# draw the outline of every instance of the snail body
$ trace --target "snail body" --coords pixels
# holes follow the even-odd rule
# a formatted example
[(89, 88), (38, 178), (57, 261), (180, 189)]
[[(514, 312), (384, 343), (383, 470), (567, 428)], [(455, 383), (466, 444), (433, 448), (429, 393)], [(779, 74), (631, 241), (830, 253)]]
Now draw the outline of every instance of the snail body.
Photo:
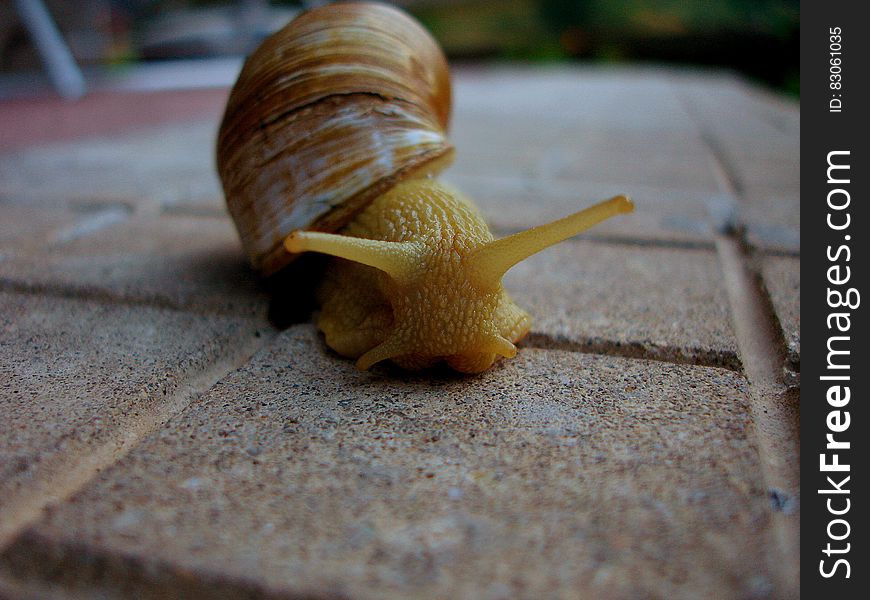
[[(268, 275), (302, 252), (314, 251), (333, 256), (317, 294), (322, 306), (318, 322), (331, 349), (356, 360), (361, 370), (388, 359), (406, 369), (426, 368), (444, 360), (453, 369), (470, 374), (484, 371), (501, 357), (513, 357), (517, 351), (515, 344), (529, 332), (532, 318), (512, 301), (501, 284), (502, 275), (516, 263), (613, 215), (632, 211), (633, 204), (621, 195), (554, 222), (495, 240), (476, 206), (465, 195), (433, 178), (452, 160), (453, 150), (446, 138), (450, 93), (446, 61), (430, 35), (400, 10), (380, 4), (332, 4), (305, 13), (268, 39), (248, 60), (230, 97), (218, 141), (218, 165), (229, 207), (253, 265)], [(290, 95), (263, 109), (244, 105), (262, 98), (281, 98), (287, 87), (305, 100)], [(320, 56), (325, 45), (330, 61), (286, 52), (289, 47)]]
[(512, 301), (500, 282), (505, 272), (517, 262), (607, 217), (631, 209), (631, 202), (622, 195), (550, 224), (495, 241), (478, 209), (463, 194), (434, 180), (421, 178), (404, 181), (373, 202), (338, 234), (296, 231), (284, 243), (289, 252), (315, 251), (339, 257), (329, 269), (318, 293), (322, 309), (317, 325), (325, 332), (327, 344), (341, 354), (358, 359), (357, 366), (363, 370), (387, 358), (407, 370), (429, 367), (443, 359), (456, 371), (474, 373), (486, 370), (500, 357), (513, 357), (517, 351), (515, 344), (529, 332), (532, 318)]

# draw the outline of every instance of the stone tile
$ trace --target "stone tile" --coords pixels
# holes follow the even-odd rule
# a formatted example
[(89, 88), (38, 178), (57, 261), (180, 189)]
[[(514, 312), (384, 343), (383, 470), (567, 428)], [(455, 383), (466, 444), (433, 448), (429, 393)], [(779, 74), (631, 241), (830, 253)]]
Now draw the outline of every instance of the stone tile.
[(505, 278), (505, 285), (517, 303), (531, 312), (533, 319), (532, 336), (528, 343), (560, 346), (687, 362), (739, 368), (736, 339), (731, 327), (728, 302), (717, 257), (714, 251), (578, 242), (567, 242), (547, 250), (515, 266)]
[[(0, 155), (54, 141), (98, 137), (193, 120), (219, 120), (230, 89), (212, 86), (229, 86), (241, 62), (240, 57), (231, 59), (199, 60), (195, 63), (154, 61), (127, 69), (98, 74), (90, 80), (88, 94), (73, 103), (50, 92), (48, 79), (39, 80), (29, 75), (3, 79), (0, 92), (5, 101), (0, 105), (0, 120), (3, 126), (3, 136), (0, 140)], [(11, 23), (10, 15), (4, 8), (3, 19)], [(223, 77), (212, 76), (219, 68), (225, 72)], [(181, 81), (187, 89), (181, 89)]]
[(157, 206), (202, 196), (212, 196), (220, 190), (214, 164), (214, 141), (219, 121), (212, 121), (177, 124), (119, 136), (53, 144), (13, 154), (4, 155), (0, 163), (0, 196), (45, 199), (53, 199), (62, 204), (71, 196), (86, 198), (111, 196), (137, 206)]
[(489, 115), (466, 113), (458, 110), (450, 139), (456, 144), (456, 160), (451, 170), (466, 175), (497, 175), (514, 174), (530, 179), (564, 179), (587, 182), (646, 185), (712, 192), (717, 189), (716, 178), (701, 138), (688, 132), (679, 136), (667, 130), (628, 131), (616, 128), (610, 129), (563, 121), (550, 124), (538, 120), (505, 128), (503, 119)]
[(79, 216), (69, 210), (63, 210), (45, 211), (25, 206), (10, 205), (0, 200), (0, 262), (12, 252), (25, 249), (34, 252), (42, 251), (56, 232), (75, 223)]
[(800, 140), (799, 111), (796, 102), (767, 94), (757, 87), (738, 80), (704, 78), (694, 82), (679, 78), (674, 82), (678, 95), (682, 96), (688, 111), (696, 120), (705, 140), (721, 161), (738, 193), (752, 201), (758, 196), (798, 197), (800, 189)]
[(743, 157), (730, 159), (732, 166), (736, 172), (737, 182), (741, 192), (745, 194), (762, 193), (798, 196), (800, 192), (800, 164), (799, 157), (781, 157), (777, 159), (759, 160)]
[(70, 292), (183, 308), (241, 314), (266, 315), (270, 297), (256, 273), (249, 268), (236, 232), (228, 217), (193, 217), (181, 215), (139, 216), (95, 233), (74, 238), (65, 243), (57, 243), (38, 252), (18, 252), (0, 263), (0, 279), (20, 287), (35, 289), (48, 287), (61, 288)]
[(8, 256), (25, 252), (37, 254), (47, 252), (49, 247), (124, 221), (130, 214), (130, 208), (122, 203), (105, 200), (96, 200), (75, 199), (61, 204), (47, 203), (17, 198), (0, 198), (0, 260)]
[(183, 413), (10, 545), (0, 562), (8, 575), (99, 595), (185, 589), (204, 595), (232, 595), (255, 588), (262, 595), (368, 598), (514, 597), (677, 598), (749, 598), (775, 595), (766, 563), (771, 520), (753, 435), (745, 379), (731, 371), (526, 348), (516, 357), (475, 378), (356, 371), (352, 362), (330, 354), (310, 325), (289, 329), (245, 366), (227, 376)]
[(776, 189), (761, 189), (749, 188), (739, 200), (740, 220), (746, 227), (746, 238), (752, 246), (764, 250), (795, 253), (800, 254), (800, 198), (799, 191), (792, 192)]
[(523, 122), (544, 125), (549, 121), (637, 131), (652, 129), (675, 132), (690, 132), (695, 130), (695, 125), (670, 81), (671, 71), (662, 68), (610, 67), (494, 68), (457, 70), (454, 80), (456, 111), (498, 117), (508, 130)]
[(747, 240), (753, 245), (764, 250), (800, 253), (800, 124), (798, 104), (789, 99), (771, 94), (738, 78), (725, 76), (716, 77), (683, 75), (673, 77), (674, 92), (682, 98), (688, 113), (693, 116), (708, 147), (707, 153), (719, 162), (730, 187), (739, 197), (739, 222), (746, 227)]
[(800, 259), (791, 257), (765, 256), (760, 259), (760, 270), (764, 286), (769, 296), (781, 328), (784, 339), (787, 345), (788, 353), (787, 358), (793, 367), (796, 366), (799, 372), (800, 358)]
[(759, 87), (733, 75), (704, 73), (697, 76), (678, 74), (671, 78), (674, 93), (678, 96), (689, 114), (731, 155), (750, 157), (757, 160), (799, 157), (800, 121), (799, 105), (797, 101), (765, 92)]
[(23, 507), (63, 493), (59, 471), (76, 478), (87, 472), (75, 473), (79, 466), (107, 448), (121, 447), (141, 422), (167, 411), (190, 378), (217, 363), (237, 356), (251, 346), (267, 327), (261, 320), (194, 315), (139, 306), (112, 305), (46, 296), (0, 293), (0, 421), (3, 433), (0, 442), (0, 534), (5, 534)]
[(609, 220), (581, 235), (585, 238), (623, 238), (637, 241), (712, 245), (712, 234), (708, 205), (717, 201), (718, 194), (690, 191), (679, 188), (662, 188), (637, 184), (584, 181), (545, 180), (506, 176), (485, 176), (463, 175), (451, 170), (444, 174), (443, 179), (459, 189), (475, 201), (495, 232), (504, 233), (517, 231), (563, 217), (595, 202), (622, 193), (630, 195), (635, 203), (635, 212)]

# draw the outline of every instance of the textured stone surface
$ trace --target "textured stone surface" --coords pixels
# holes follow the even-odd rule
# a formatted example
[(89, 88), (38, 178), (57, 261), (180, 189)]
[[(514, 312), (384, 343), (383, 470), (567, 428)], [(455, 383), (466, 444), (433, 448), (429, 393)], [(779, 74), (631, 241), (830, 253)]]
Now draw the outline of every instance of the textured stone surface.
[(746, 84), (738, 78), (680, 76), (673, 79), (674, 90), (697, 123), (700, 135), (707, 144), (706, 154), (712, 159), (729, 189), (722, 191), (733, 192), (739, 197), (739, 222), (746, 227), (748, 241), (759, 248), (798, 253), (800, 249), (799, 217), (800, 211), (800, 129), (799, 108), (796, 102), (778, 97)]
[[(679, 99), (681, 104), (697, 125), (703, 130), (707, 144), (721, 150), (730, 160), (743, 165), (767, 161), (793, 163), (799, 156), (800, 118), (799, 103), (792, 99), (776, 95), (748, 83), (737, 75), (702, 73), (692, 74), (684, 72), (673, 75), (671, 81), (671, 90)], [(788, 181), (786, 185), (793, 185), (794, 181)]]
[[(660, 68), (529, 68), (458, 69), (452, 139), (458, 147), (457, 164), (444, 176), (476, 199), (499, 235), (554, 219), (617, 192), (633, 195), (637, 209), (512, 269), (506, 284), (537, 321), (517, 357), (478, 377), (462, 378), (439, 371), (414, 376), (382, 366), (364, 374), (326, 349), (299, 300), (311, 280), (293, 275), (268, 289), (248, 270), (224, 207), (213, 163), (215, 108), (192, 121), (119, 135), (20, 149), (0, 157), (0, 524), (0, 596), (108, 598), (379, 597), (568, 598), (793, 598), (798, 547), (797, 378), (779, 395), (779, 339), (748, 347), (777, 354), (768, 373), (751, 360), (752, 389), (741, 373), (724, 281), (744, 293), (729, 304), (734, 314), (757, 314), (757, 331), (772, 331), (767, 320), (775, 314), (790, 350), (788, 367), (799, 367), (799, 104), (770, 95), (734, 76)], [(711, 236), (711, 228), (733, 213), (758, 260), (749, 271), (738, 239)], [(88, 131), (94, 103), (72, 104), (50, 118), (73, 118), (76, 131)], [(249, 362), (248, 356), (274, 334), (263, 319), (267, 306), (273, 324), (299, 322)], [(741, 329), (741, 353), (756, 339)]]
[(368, 597), (650, 597), (695, 598), (714, 592), (719, 599), (769, 596), (773, 585), (765, 565), (769, 515), (748, 412), (745, 380), (730, 371), (553, 351), (523, 350), (517, 358), (477, 378), (398, 376), (387, 371), (359, 374), (350, 362), (327, 353), (309, 325), (291, 329), (243, 368), (227, 376), (181, 415), (24, 535), (2, 556), (3, 567), (24, 577), (87, 591), (96, 579), (102, 591), (149, 594), (136, 573), (158, 573), (161, 589), (177, 590), (198, 580), (201, 592), (230, 594), (255, 584), (277, 592)]
[(0, 293), (0, 418), (3, 434), (0, 438), (0, 512), (4, 526), (16, 516), (4, 512), (4, 508), (26, 496), (30, 487), (38, 494), (47, 492), (38, 485), (49, 474), (64, 465), (71, 470), (77, 469), (77, 460), (107, 443), (119, 443), (143, 419), (162, 410), (196, 373), (251, 344), (263, 323), (249, 319), (200, 316), (139, 306), (112, 305), (68, 299)]
[(196, 217), (173, 215), (134, 218), (38, 251), (21, 253), (0, 263), (0, 278), (24, 288), (59, 287), (81, 293), (126, 300), (149, 302), (165, 306), (224, 312), (266, 315), (270, 298), (258, 277), (248, 266), (235, 230), (228, 217)]
[[(706, 204), (719, 193), (709, 154), (693, 120), (664, 79), (635, 74), (627, 86), (611, 73), (591, 69), (578, 71), (528, 72), (514, 78), (499, 75), (497, 71), (457, 79), (456, 109), (451, 138), (458, 150), (455, 163), (444, 177), (475, 199), (496, 229), (516, 229), (562, 216), (592, 201), (621, 193), (633, 195), (638, 207), (636, 214), (602, 224), (590, 236), (623, 236), (646, 240), (689, 242), (710, 242)], [(547, 85), (534, 85), (538, 78), (547, 80)], [(646, 117), (638, 122), (638, 113)]]
[(788, 361), (799, 370), (800, 360), (800, 259), (788, 257), (767, 256), (761, 259), (761, 273), (764, 285), (768, 293), (788, 348)]
[[(38, 83), (27, 75), (16, 83), (16, 77), (4, 78), (1, 94), (6, 99), (21, 95), (25, 97), (0, 105), (0, 121), (3, 127), (3, 135), (0, 139), (0, 153), (12, 153), (17, 149), (58, 140), (105, 136), (174, 123), (186, 123), (192, 119), (217, 121), (224, 110), (229, 88), (209, 89), (203, 86), (214, 85), (218, 70), (224, 70), (224, 86), (230, 84), (241, 63), (241, 59), (198, 59), (195, 67), (172, 61), (150, 61), (133, 69), (117, 69), (108, 74), (93, 74), (88, 83), (88, 94), (72, 103), (52, 92), (46, 96), (30, 97), (38, 92)], [(171, 87), (176, 88), (180, 79), (196, 89), (166, 89), (166, 75), (172, 76), (174, 70), (175, 80)], [(179, 73), (194, 68), (196, 73)], [(104, 91), (108, 83), (114, 92)]]
[[(497, 116), (503, 119), (503, 129), (508, 130), (525, 126), (531, 130), (537, 124), (544, 128), (549, 122), (561, 124), (560, 133), (584, 127), (612, 129), (639, 132), (664, 130), (691, 135), (697, 130), (693, 116), (686, 112), (682, 99), (675, 91), (673, 81), (679, 78), (679, 71), (653, 68), (496, 68), (459, 72), (455, 80), (455, 108), (472, 115)], [(705, 78), (711, 83), (720, 80), (714, 76)]]
[(800, 254), (800, 199), (798, 191), (791, 193), (750, 190), (740, 204), (741, 221), (745, 224), (747, 240), (755, 247), (760, 249)]
[(0, 260), (20, 255), (38, 256), (49, 252), (52, 247), (74, 238), (123, 221), (129, 216), (130, 208), (120, 203), (101, 201), (72, 201), (62, 204), (46, 203), (14, 197), (0, 197)]
[(717, 194), (634, 184), (581, 181), (531, 179), (520, 177), (465, 175), (449, 169), (442, 178), (473, 199), (479, 207), (493, 230), (498, 233), (513, 232), (563, 217), (595, 202), (619, 194), (628, 194), (635, 201), (635, 212), (603, 222), (581, 236), (585, 238), (617, 238), (641, 241), (703, 245), (712, 245), (708, 204), (717, 201)]
[(505, 278), (505, 285), (519, 305), (530, 311), (533, 317), (533, 333), (528, 343), (629, 355), (739, 368), (736, 340), (730, 324), (729, 307), (716, 254), (708, 250), (675, 249), (570, 241), (549, 249), (515, 266)]
[[(98, 138), (81, 142), (63, 142), (5, 155), (0, 162), (0, 196), (47, 199), (64, 202), (71, 198), (122, 198), (133, 204), (151, 206), (208, 196), (213, 198), (219, 191), (213, 156), (217, 122), (211, 119), (206, 122), (176, 124), (109, 138)], [(46, 176), (46, 166), (50, 166), (50, 176)]]
[(565, 122), (536, 120), (525, 126), (520, 123), (511, 127), (504, 127), (502, 119), (497, 116), (487, 116), (457, 112), (456, 123), (451, 139), (456, 144), (457, 155), (453, 170), (463, 174), (491, 175), (513, 173), (529, 179), (561, 179), (673, 187), (708, 192), (716, 190), (716, 181), (700, 138), (677, 136), (665, 129), (628, 133), (619, 128), (605, 129), (585, 129), (575, 125), (567, 136)]

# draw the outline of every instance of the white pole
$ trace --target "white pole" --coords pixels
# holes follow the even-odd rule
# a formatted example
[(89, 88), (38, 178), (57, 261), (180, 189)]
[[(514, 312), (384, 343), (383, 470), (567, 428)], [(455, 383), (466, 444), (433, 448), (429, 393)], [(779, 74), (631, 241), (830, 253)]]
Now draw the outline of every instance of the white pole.
[(42, 0), (16, 0), (19, 14), (30, 34), (56, 89), (64, 98), (73, 99), (81, 98), (86, 92), (86, 87), (83, 75)]

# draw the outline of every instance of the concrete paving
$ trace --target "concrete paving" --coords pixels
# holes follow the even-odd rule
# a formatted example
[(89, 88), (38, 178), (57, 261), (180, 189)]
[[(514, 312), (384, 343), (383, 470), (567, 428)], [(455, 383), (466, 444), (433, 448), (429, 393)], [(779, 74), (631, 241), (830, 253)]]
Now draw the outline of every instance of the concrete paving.
[(762, 259), (760, 269), (764, 284), (769, 294), (784, 339), (787, 346), (788, 359), (792, 367), (799, 371), (800, 357), (800, 263), (798, 258), (777, 256), (767, 256)]
[[(700, 249), (653, 247), (585, 242), (575, 242), (555, 247), (515, 266), (505, 279), (505, 285), (519, 304), (535, 312), (532, 342), (585, 350), (739, 369), (736, 338), (731, 328), (728, 303), (716, 253)], [(655, 305), (648, 302), (651, 297), (657, 298)]]
[(11, 285), (24, 289), (62, 289), (79, 294), (94, 295), (196, 311), (207, 311), (233, 314), (266, 315), (270, 297), (238, 252), (238, 236), (232, 224), (226, 217), (204, 218), (176, 215), (137, 216), (125, 215), (108, 223), (101, 213), (89, 220), (79, 220), (74, 227), (53, 231), (49, 236), (64, 237), (64, 241), (46, 245), (38, 252), (11, 254), (0, 265), (0, 275)]
[(0, 293), (2, 399), (0, 414), (4, 432), (0, 444), (0, 540), (15, 527), (16, 521), (33, 509), (33, 497), (45, 495), (54, 500), (69, 492), (60, 482), (72, 477), (75, 483), (88, 472), (83, 464), (118, 451), (142, 431), (172, 414), (199, 372), (212, 370), (217, 362), (240, 360), (267, 328), (265, 323), (251, 318), (205, 316), (124, 303), (60, 298), (47, 294), (20, 294)]
[[(265, 282), (247, 268), (214, 174), (213, 145), (224, 91), (192, 95), (191, 106), (160, 122), (157, 111), (131, 112), (129, 131), (94, 125), (101, 137), (76, 137), (84, 126), (40, 130), (29, 147), (19, 138), (0, 160), (0, 596), (15, 598), (577, 598), (789, 598), (798, 595), (797, 394), (799, 382), (798, 106), (727, 74), (652, 68), (498, 68), (457, 71), (453, 135), (458, 161), (444, 177), (476, 199), (499, 236), (547, 221), (617, 192), (634, 195), (638, 211), (533, 257), (508, 273), (506, 287), (536, 320), (517, 357), (477, 377), (460, 377), (441, 370), (412, 374), (381, 365), (364, 374), (326, 348), (305, 301), (317, 278), (308, 271)], [(79, 111), (64, 108), (62, 118), (97, 119), (99, 112), (86, 98)], [(20, 103), (0, 104), (0, 120), (23, 118)], [(154, 106), (184, 104), (176, 92)]]
[[(718, 370), (566, 352), (533, 350), (473, 380), (380, 373), (360, 375), (349, 362), (328, 354), (311, 326), (296, 326), (202, 396), (195, 404), (37, 525), (7, 555), (8, 566), (38, 575), (120, 554), (138, 561), (262, 582), (287, 594), (366, 597), (495, 597), (579, 595), (698, 597), (713, 584), (723, 596), (750, 597), (771, 591), (773, 584), (764, 563), (769, 517), (747, 403), (747, 384), (739, 374)], [(88, 548), (85, 556), (47, 556), (38, 548)], [(86, 571), (82, 582), (67, 573), (61, 580), (72, 589), (94, 585)], [(99, 575), (107, 585), (123, 587), (111, 567)]]

